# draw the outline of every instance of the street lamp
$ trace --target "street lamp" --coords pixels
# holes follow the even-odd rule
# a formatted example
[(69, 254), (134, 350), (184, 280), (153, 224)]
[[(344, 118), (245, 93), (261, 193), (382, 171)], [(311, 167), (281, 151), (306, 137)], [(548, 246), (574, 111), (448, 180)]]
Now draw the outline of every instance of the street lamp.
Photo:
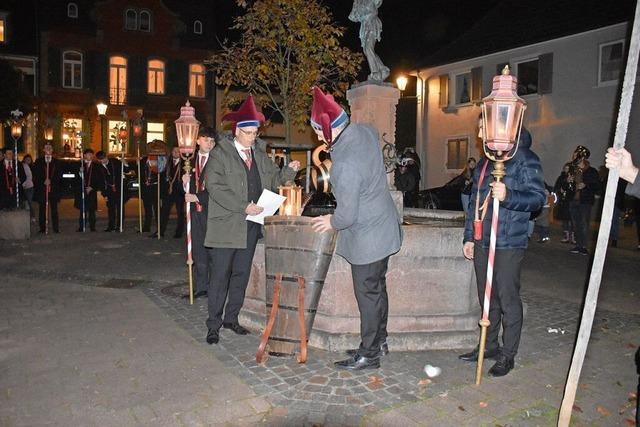
[[(189, 177), (190, 184), (190, 175), (191, 169), (190, 159), (193, 157), (200, 123), (195, 117), (195, 110), (187, 100), (186, 104), (180, 109), (180, 117), (174, 122), (175, 124), (180, 154), (184, 161), (184, 171)], [(193, 262), (191, 246), (191, 226), (190, 203), (186, 203), (187, 241), (187, 260), (189, 279), (189, 288), (190, 304), (193, 304), (193, 274), (192, 270)], [(189, 183), (186, 187), (186, 193), (189, 193)]]
[(120, 225), (119, 230), (122, 234), (123, 230), (123, 221), (124, 205), (123, 207), (124, 199), (123, 195), (124, 193), (124, 164), (125, 160), (124, 156), (127, 151), (128, 133), (127, 127), (123, 125), (119, 129), (117, 135), (118, 139), (120, 143), (121, 151), (121, 165), (120, 188)]
[(397, 77), (396, 82), (397, 86), (401, 93), (401, 97), (402, 95), (402, 94), (406, 88), (408, 82), (408, 78), (404, 75), (399, 75), (401, 76)]
[[(517, 78), (511, 75), (507, 64), (499, 75), (494, 77), (492, 91), (482, 102), (482, 127), (481, 132), (484, 152), (488, 159), (495, 163), (491, 173), (498, 183), (506, 175), (504, 163), (512, 158), (516, 154), (526, 105), (524, 100), (517, 95)], [(498, 199), (494, 197), (493, 204), (488, 262), (482, 318), (479, 322), (481, 330), (476, 377), (476, 385), (480, 384), (481, 380), (487, 329), (490, 324), (489, 317), (490, 301), (492, 292), (493, 270), (500, 203)], [(482, 220), (477, 219), (473, 221), (474, 229), (474, 235), (482, 237)]]
[(140, 117), (139, 117), (132, 122), (133, 133), (136, 140), (137, 154), (137, 159), (138, 199), (139, 226), (139, 232), (143, 233), (142, 214), (141, 184), (141, 169), (140, 146), (140, 140), (142, 133), (143, 127), (143, 123)]
[(53, 127), (51, 126), (46, 126), (43, 133), (44, 135), (44, 139), (47, 141), (52, 141), (53, 139)]
[(101, 146), (101, 150), (105, 150), (104, 142), (103, 123), (107, 111), (108, 105), (101, 102), (96, 105), (96, 106), (100, 120), (100, 124)]

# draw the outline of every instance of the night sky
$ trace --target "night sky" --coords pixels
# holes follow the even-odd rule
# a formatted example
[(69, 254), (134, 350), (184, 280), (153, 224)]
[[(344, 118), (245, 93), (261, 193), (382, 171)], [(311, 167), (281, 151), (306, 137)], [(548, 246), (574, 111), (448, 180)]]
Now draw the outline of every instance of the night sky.
[[(378, 11), (383, 24), (382, 41), (376, 45), (376, 51), (383, 61), (392, 70), (391, 79), (400, 71), (408, 71), (416, 69), (416, 65), (421, 59), (434, 53), (466, 29), (500, 0), (469, 1), (465, 0), (385, 0)], [(344, 44), (361, 53), (358, 35), (359, 25), (348, 20), (348, 15), (354, 2), (347, 0), (321, 0), (331, 11), (337, 23), (346, 28), (344, 40)], [(226, 30), (231, 24), (232, 17), (241, 12), (234, 0), (220, 0), (215, 2), (217, 18), (217, 32), (220, 38), (230, 37)], [(359, 80), (363, 80), (369, 72), (365, 62)]]

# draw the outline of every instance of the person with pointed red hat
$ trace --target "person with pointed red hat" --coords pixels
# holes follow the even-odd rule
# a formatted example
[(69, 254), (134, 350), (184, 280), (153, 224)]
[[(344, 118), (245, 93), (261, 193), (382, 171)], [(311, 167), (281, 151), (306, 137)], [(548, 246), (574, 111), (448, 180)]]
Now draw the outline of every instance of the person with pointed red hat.
[(379, 140), (378, 132), (369, 125), (350, 123), (348, 115), (335, 101), (331, 95), (325, 95), (319, 88), (314, 88), (311, 124), (320, 141), (324, 142), (331, 151), (332, 164), (330, 179), (337, 205), (334, 214), (315, 217), (313, 227), (316, 232), (324, 232), (333, 229), (338, 230), (336, 253), (346, 259), (351, 265), (354, 290), (360, 313), (361, 328), (361, 341), (359, 349), (346, 352), (352, 357), (335, 363), (336, 368), (348, 370), (374, 369), (380, 367), (380, 357), (388, 353), (387, 332), (388, 298), (386, 288), (386, 274), (390, 256), (398, 252), (402, 242), (401, 221), (388, 187)]
[(256, 109), (253, 99), (250, 95), (237, 111), (226, 114), (221, 120), (232, 122), (232, 135), (223, 135), (214, 148), (205, 169), (206, 190), (209, 194), (207, 230), (204, 244), (208, 249), (210, 268), (210, 278), (208, 294), (207, 344), (216, 344), (219, 340), (219, 329), (223, 327), (242, 335), (250, 333), (238, 323), (238, 315), (243, 303), (257, 241), (262, 235), (261, 224), (246, 220), (246, 216), (259, 214), (264, 209), (256, 204), (264, 189), (277, 192), (277, 187), (293, 179), (301, 164), (297, 160), (280, 169), (266, 154), (266, 143), (258, 138), (259, 127), (266, 118)]

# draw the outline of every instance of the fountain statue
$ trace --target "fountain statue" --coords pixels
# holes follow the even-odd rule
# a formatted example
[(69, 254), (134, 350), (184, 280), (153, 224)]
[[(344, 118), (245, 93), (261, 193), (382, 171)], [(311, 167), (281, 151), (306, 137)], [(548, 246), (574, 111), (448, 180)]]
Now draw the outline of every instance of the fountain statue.
[(389, 68), (384, 65), (381, 60), (376, 54), (374, 48), (376, 41), (381, 41), (382, 23), (378, 17), (377, 10), (381, 5), (383, 0), (354, 0), (353, 7), (348, 18), (354, 22), (361, 22), (359, 34), (363, 51), (367, 59), (370, 71), (368, 81), (382, 82), (389, 76)]

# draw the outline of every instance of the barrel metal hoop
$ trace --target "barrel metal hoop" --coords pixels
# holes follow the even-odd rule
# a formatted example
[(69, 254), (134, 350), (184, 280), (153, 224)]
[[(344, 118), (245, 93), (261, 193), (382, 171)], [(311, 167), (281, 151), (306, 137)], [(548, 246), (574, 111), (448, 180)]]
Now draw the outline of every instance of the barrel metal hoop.
[[(279, 304), (278, 307), (279, 310), (285, 309), (286, 310), (294, 311), (298, 311), (298, 308), (296, 307)], [(312, 314), (317, 312), (317, 309), (312, 309), (308, 308), (310, 309), (304, 309), (304, 311), (308, 313), (312, 313)], [(271, 303), (266, 303), (266, 307), (270, 308), (274, 305)]]
[[(297, 283), (297, 276), (282, 276), (281, 282), (290, 282), (298, 284)], [(324, 285), (324, 280), (306, 280), (307, 285)], [(277, 275), (268, 274), (266, 274), (267, 279), (275, 280), (276, 276)]]
[(320, 256), (331, 257), (333, 256), (333, 253), (329, 253), (317, 250), (314, 250), (302, 248), (296, 248), (276, 246), (265, 246), (266, 251), (267, 250), (292, 251), (297, 252), (302, 252), (315, 254)]

